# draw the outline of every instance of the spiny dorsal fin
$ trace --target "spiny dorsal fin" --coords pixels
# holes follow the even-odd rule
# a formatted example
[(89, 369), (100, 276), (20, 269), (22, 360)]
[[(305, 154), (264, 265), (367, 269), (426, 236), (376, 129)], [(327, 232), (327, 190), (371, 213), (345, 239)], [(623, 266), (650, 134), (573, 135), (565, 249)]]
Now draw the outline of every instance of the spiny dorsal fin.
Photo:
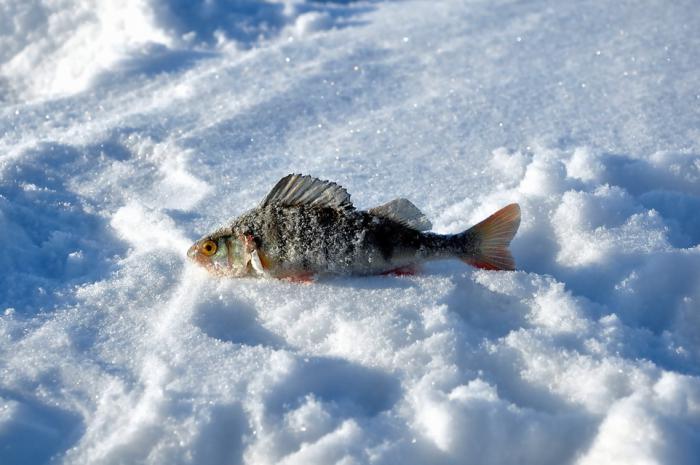
[(261, 207), (276, 204), (287, 206), (292, 206), (307, 205), (329, 207), (349, 210), (354, 208), (350, 200), (350, 196), (344, 188), (333, 182), (322, 180), (307, 175), (291, 174), (280, 179), (263, 201)]
[(380, 206), (370, 209), (369, 212), (375, 215), (392, 220), (410, 228), (420, 231), (430, 230), (433, 226), (428, 219), (413, 203), (406, 199), (402, 198), (398, 198)]

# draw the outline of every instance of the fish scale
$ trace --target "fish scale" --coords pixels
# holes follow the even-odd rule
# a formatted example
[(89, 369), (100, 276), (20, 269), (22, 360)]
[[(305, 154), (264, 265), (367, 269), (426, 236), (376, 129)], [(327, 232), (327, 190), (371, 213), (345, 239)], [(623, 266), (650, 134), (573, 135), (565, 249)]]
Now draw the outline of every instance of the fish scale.
[(426, 217), (407, 199), (398, 199), (366, 211), (356, 210), (350, 201), (350, 195), (338, 184), (303, 175), (291, 174), (281, 179), (258, 207), (243, 214), (227, 226), (205, 236), (194, 244), (187, 253), (189, 257), (214, 273), (229, 276), (256, 276), (265, 275), (281, 278), (295, 278), (321, 274), (348, 274), (361, 275), (378, 274), (415, 266), (425, 261), (455, 257), (477, 267), (501, 270), (514, 269), (514, 261), (507, 248), (519, 225), (520, 210), (517, 204), (511, 204), (475, 226), (459, 234), (443, 235), (424, 231), (432, 227)]

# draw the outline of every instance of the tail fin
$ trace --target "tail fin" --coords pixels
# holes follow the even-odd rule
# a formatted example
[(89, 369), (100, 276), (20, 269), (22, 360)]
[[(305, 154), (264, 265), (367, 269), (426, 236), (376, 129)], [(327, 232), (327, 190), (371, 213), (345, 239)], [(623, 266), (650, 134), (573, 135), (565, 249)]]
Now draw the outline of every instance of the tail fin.
[(520, 208), (518, 204), (514, 203), (503, 208), (463, 233), (468, 239), (470, 247), (466, 247), (470, 250), (459, 258), (465, 262), (478, 268), (493, 270), (515, 270), (515, 262), (508, 248), (511, 241), (518, 229), (520, 222)]

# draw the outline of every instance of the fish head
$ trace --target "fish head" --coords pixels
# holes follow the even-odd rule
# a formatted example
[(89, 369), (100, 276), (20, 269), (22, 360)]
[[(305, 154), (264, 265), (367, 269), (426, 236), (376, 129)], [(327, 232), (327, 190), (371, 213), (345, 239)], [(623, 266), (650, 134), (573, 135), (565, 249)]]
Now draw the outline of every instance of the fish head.
[(250, 262), (250, 247), (245, 237), (240, 235), (223, 235), (215, 234), (206, 236), (195, 242), (187, 251), (187, 255), (191, 260), (214, 274), (233, 277), (239, 277), (249, 275), (253, 271)]

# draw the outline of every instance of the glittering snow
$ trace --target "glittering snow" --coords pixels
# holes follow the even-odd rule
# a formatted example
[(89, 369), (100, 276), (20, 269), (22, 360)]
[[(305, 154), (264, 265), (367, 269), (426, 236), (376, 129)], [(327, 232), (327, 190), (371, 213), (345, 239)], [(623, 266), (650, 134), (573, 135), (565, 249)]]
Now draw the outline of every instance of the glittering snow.
[[(0, 464), (537, 464), (697, 464), (700, 448), (700, 18), (695, 1), (445, 1), (127, 1), (120, 7), (97, 0), (0, 0)], [(278, 179), (291, 172), (310, 174), (345, 185), (357, 208), (369, 208), (399, 196), (409, 198), (432, 220), (435, 232), (458, 232), (512, 201), (521, 203), (523, 222), (512, 246), (519, 272), (475, 271), (458, 261), (432, 262), (416, 277), (324, 278), (312, 285), (256, 279), (217, 280), (186, 261), (185, 250), (195, 238), (257, 204)]]

